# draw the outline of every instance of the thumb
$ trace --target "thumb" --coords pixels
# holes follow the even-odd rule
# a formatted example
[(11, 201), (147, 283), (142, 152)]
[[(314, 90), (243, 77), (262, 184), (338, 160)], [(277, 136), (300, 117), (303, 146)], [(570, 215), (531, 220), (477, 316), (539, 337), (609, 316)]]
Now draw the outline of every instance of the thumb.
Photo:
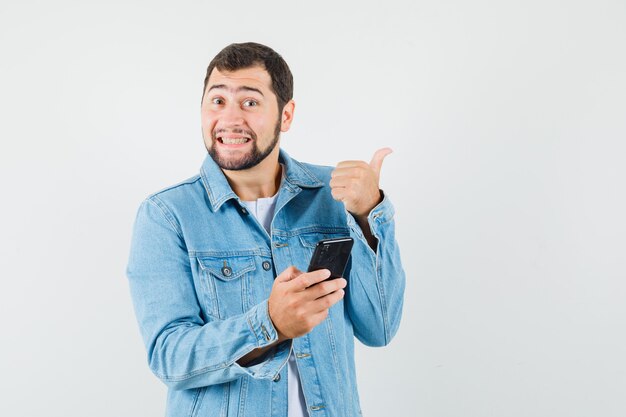
[(283, 271), (276, 277), (275, 282), (287, 282), (297, 277), (303, 273), (303, 272), (298, 269), (298, 268), (294, 266), (289, 267)]
[(378, 176), (381, 170), (383, 161), (386, 156), (394, 151), (390, 148), (386, 147), (378, 150), (375, 152), (369, 165), (375, 171)]

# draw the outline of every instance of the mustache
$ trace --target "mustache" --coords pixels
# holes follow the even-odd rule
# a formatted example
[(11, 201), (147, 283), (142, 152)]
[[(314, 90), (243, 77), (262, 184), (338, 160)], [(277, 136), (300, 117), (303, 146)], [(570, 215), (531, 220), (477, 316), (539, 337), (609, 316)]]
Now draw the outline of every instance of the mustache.
[(257, 137), (254, 131), (247, 129), (239, 128), (229, 129), (219, 128), (221, 129), (217, 129), (212, 132), (212, 139), (217, 141), (217, 137), (221, 135), (222, 134), (236, 134), (245, 136), (249, 137), (255, 141)]

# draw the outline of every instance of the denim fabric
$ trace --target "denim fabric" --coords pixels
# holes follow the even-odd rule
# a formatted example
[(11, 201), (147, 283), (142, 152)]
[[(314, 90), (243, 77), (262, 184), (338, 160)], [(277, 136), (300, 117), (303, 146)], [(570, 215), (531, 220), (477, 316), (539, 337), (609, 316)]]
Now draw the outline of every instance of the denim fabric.
[[(405, 278), (394, 233), (394, 209), (387, 195), (370, 213), (368, 219), (372, 233), (379, 240), (376, 253), (369, 247), (356, 221), (343, 205), (332, 198), (329, 185), (332, 168), (297, 162), (281, 150), (279, 159), (287, 169), (280, 188), (270, 234), (247, 211), (221, 171), (208, 154), (198, 175), (150, 196), (141, 204), (136, 218), (127, 273), (135, 311), (147, 352), (149, 367), (168, 387), (166, 415), (170, 417), (197, 416), (282, 417), (287, 415), (287, 360), (292, 348), (295, 354), (308, 412), (313, 417), (348, 417), (361, 415), (354, 363), (354, 337), (368, 346), (386, 346), (398, 330), (402, 312)], [(348, 282), (344, 298), (330, 309), (329, 316), (307, 335), (280, 343), (263, 356), (244, 367), (235, 362), (252, 350), (272, 344), (279, 338), (268, 312), (268, 299), (275, 276), (292, 265), (305, 272), (315, 244), (322, 239), (350, 235), (356, 240), (345, 275)]]

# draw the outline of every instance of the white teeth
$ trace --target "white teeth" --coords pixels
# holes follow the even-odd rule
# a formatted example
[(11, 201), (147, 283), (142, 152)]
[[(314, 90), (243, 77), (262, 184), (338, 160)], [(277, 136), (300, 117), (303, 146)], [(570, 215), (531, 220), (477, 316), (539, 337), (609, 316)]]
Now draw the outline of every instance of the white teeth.
[(241, 144), (245, 143), (250, 139), (246, 138), (221, 138), (222, 142), (225, 144)]

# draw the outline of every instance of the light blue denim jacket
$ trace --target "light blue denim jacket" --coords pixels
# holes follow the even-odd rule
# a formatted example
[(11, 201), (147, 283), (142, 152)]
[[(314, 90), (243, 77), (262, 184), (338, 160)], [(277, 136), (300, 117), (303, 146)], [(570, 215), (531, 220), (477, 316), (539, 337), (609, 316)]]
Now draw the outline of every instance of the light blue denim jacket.
[[(283, 417), (287, 415), (287, 361), (292, 348), (295, 355), (307, 409), (311, 417), (349, 417), (361, 415), (354, 363), (354, 337), (368, 346), (383, 346), (388, 344), (398, 329), (402, 312), (405, 278), (394, 233), (394, 209), (387, 196), (369, 213), (368, 220), (372, 233), (378, 240), (377, 252), (370, 248), (353, 216), (331, 196), (329, 184), (332, 168), (297, 162), (281, 150), (279, 159), (286, 167), (285, 177), (280, 187), (270, 235), (244, 207), (211, 157), (207, 156), (198, 175), (150, 196), (140, 206), (135, 223), (127, 273), (135, 311), (146, 349), (150, 370), (169, 387), (165, 414), (170, 417), (196, 416), (209, 417)], [(262, 357), (241, 367), (236, 361), (249, 352), (276, 342), (278, 337), (268, 313), (268, 300), (275, 276), (293, 264), (304, 272), (318, 240), (349, 235), (355, 239), (350, 260), (344, 275), (348, 282), (343, 299), (331, 307), (327, 319), (304, 336), (278, 344)]]

